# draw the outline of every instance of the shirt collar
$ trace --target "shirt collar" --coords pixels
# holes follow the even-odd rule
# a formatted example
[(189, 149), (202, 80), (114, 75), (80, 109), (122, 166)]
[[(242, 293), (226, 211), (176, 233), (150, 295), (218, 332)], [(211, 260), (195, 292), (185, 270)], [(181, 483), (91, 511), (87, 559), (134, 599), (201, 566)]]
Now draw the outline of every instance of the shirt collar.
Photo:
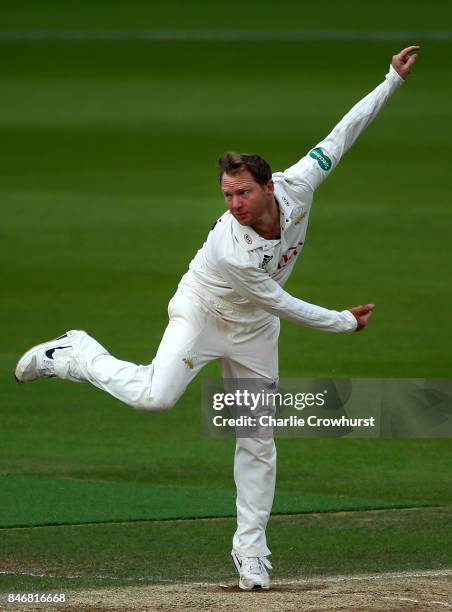
[[(232, 220), (233, 234), (239, 244), (247, 251), (251, 251), (260, 247), (267, 248), (271, 247), (280, 242), (280, 239), (274, 240), (266, 240), (255, 231), (252, 227), (243, 225), (238, 222), (232, 214)], [(285, 194), (279, 188), (277, 182), (275, 185), (275, 198), (279, 207), (280, 213), (280, 221), (281, 233), (283, 233), (287, 226), (300, 214), (299, 207), (289, 201)]]
[(260, 247), (264, 247), (277, 241), (266, 240), (257, 233), (252, 227), (241, 225), (231, 213), (233, 234), (239, 245), (247, 251), (251, 251)]

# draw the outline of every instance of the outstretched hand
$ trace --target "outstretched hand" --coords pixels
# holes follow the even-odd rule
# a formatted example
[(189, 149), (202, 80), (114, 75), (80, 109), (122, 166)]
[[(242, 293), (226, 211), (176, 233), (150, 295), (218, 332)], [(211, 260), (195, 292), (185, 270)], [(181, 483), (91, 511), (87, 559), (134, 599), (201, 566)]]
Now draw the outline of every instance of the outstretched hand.
[(392, 61), (392, 65), (399, 75), (401, 77), (404, 79), (410, 74), (411, 69), (417, 58), (417, 52), (421, 48), (418, 46), (411, 46), (404, 49), (397, 54), (393, 56)]
[(356, 319), (358, 324), (356, 330), (359, 331), (363, 329), (367, 326), (370, 319), (373, 313), (375, 306), (374, 304), (369, 304), (365, 305), (361, 305), (348, 309), (354, 315)]

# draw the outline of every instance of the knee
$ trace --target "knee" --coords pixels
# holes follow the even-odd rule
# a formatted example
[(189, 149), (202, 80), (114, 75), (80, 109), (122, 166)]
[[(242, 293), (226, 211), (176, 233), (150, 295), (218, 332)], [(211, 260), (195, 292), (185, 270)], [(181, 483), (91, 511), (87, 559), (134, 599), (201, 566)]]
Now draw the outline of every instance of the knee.
[(140, 411), (151, 412), (162, 412), (170, 410), (173, 407), (177, 400), (177, 398), (166, 397), (162, 397), (150, 395), (142, 398), (132, 404), (136, 409)]
[(276, 447), (272, 437), (266, 438), (237, 438), (237, 452), (245, 452), (257, 459), (265, 460), (276, 455)]

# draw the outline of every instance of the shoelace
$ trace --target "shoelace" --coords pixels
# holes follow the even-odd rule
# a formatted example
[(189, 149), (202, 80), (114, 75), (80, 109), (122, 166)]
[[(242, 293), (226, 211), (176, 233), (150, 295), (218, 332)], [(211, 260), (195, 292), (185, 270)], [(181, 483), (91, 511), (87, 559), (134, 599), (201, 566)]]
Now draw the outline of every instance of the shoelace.
[(269, 560), (265, 557), (260, 557), (259, 559), (262, 564), (267, 568), (269, 569), (273, 569), (272, 566), (272, 565)]
[(259, 575), (262, 571), (262, 566), (272, 570), (272, 566), (269, 560), (265, 557), (249, 557), (243, 559), (243, 562), (250, 573)]
[(49, 374), (53, 376), (53, 369), (54, 363), (53, 358), (49, 358), (48, 356), (44, 354), (40, 363), (40, 367), (38, 367), (38, 371), (45, 374)]

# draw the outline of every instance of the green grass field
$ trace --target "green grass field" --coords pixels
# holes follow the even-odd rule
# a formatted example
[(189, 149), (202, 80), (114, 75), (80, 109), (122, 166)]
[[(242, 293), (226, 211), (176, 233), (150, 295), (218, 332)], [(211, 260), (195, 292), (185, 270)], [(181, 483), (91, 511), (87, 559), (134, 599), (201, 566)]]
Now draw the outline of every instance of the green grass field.
[[(17, 359), (30, 345), (72, 329), (86, 329), (122, 359), (150, 363), (167, 321), (166, 305), (195, 252), (224, 208), (216, 173), (216, 159), (226, 149), (260, 152), (276, 170), (287, 168), (325, 135), (350, 107), (383, 79), (393, 53), (415, 41), (401, 36), (399, 41), (271, 41), (249, 42), (102, 40), (7, 40), (0, 35), (0, 180), (2, 287), (0, 475), (0, 590), (103, 586), (152, 582), (234, 579), (228, 558), (233, 529), (232, 441), (202, 438), (199, 377), (169, 414), (142, 414), (87, 386), (48, 380), (20, 387), (11, 376)], [(303, 299), (336, 309), (371, 301), (378, 306), (370, 328), (360, 335), (330, 335), (283, 323), (280, 346), (280, 377), (448, 378), (451, 372), (451, 215), (449, 182), (452, 134), (451, 42), (427, 40), (413, 74), (316, 194), (305, 251), (286, 289)], [(276, 506), (268, 534), (277, 578), (451, 567), (452, 446), (449, 439), (373, 440), (280, 440)], [(6, 9), (1, 30), (252, 30), (339, 29), (415, 31), (452, 29), (452, 10), (438, 17), (421, 4), (368, 3), (324, 4), (284, 3), (285, 19), (275, 18), (271, 3), (230, 4), (228, 11), (214, 3), (130, 3), (130, 11), (103, 2), (83, 3), (64, 9), (49, 1)], [(201, 376), (219, 374), (214, 363)]]

